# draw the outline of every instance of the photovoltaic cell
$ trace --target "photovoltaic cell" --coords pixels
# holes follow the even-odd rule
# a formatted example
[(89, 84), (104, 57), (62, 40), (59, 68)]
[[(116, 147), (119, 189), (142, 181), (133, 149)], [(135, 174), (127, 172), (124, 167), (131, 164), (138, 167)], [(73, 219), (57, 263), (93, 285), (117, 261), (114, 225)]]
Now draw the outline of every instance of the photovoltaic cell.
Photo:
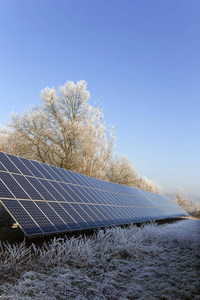
[(80, 225), (73, 219), (69, 213), (69, 212), (66, 211), (60, 204), (55, 202), (52, 202), (48, 204), (58, 213), (58, 214), (64, 221), (65, 219), (65, 221), (71, 230), (77, 230), (81, 229)]
[(79, 175), (79, 174), (71, 172), (69, 174), (74, 180), (74, 184), (77, 184), (83, 186), (86, 184), (84, 182)]
[(74, 183), (71, 177), (67, 174), (67, 170), (61, 169), (57, 170), (59, 171), (59, 176), (61, 176), (64, 182), (69, 183)]
[(75, 210), (75, 209), (72, 205), (74, 204), (62, 203), (61, 202), (62, 207), (68, 212), (69, 212), (70, 215), (73, 216), (73, 219), (76, 220), (80, 227), (80, 228), (87, 229), (85, 228), (90, 228), (90, 227), (87, 222), (83, 219), (79, 213), (81, 212), (79, 210), (79, 212)]
[(96, 222), (97, 226), (105, 226), (105, 225), (103, 221), (100, 216), (100, 214), (96, 212), (95, 214), (95, 211), (92, 209), (91, 209), (89, 205), (84, 204), (80, 204), (80, 206), (83, 206), (83, 208), (88, 215)]
[(10, 173), (0, 172), (0, 178), (4, 183), (12, 192), (16, 198), (21, 199), (30, 199), (30, 198), (15, 180)]
[(79, 214), (82, 218), (83, 219), (87, 222), (87, 224), (93, 228), (94, 227), (98, 227), (96, 222), (92, 219), (91, 215), (88, 215), (85, 210), (85, 204), (74, 204), (76, 203), (70, 205), (74, 208), (75, 211), (79, 213)]
[(101, 209), (101, 206), (99, 205), (91, 205), (93, 206), (88, 205), (88, 206), (93, 212), (94, 213), (100, 218), (105, 225), (105, 226), (109, 226), (113, 224), (106, 218), (105, 211)]
[(73, 190), (77, 195), (80, 199), (82, 201), (80, 202), (86, 203), (90, 203), (87, 197), (87, 194), (84, 194), (82, 190), (82, 193), (81, 190), (79, 186), (73, 186)]
[(53, 198), (53, 197), (48, 191), (41, 183), (42, 182), (38, 181), (40, 180), (33, 177), (27, 177), (27, 179), (34, 187), (43, 198), (47, 201), (55, 201), (57, 200)]
[(21, 162), (25, 164), (23, 165), (27, 166), (25, 167), (29, 169), (34, 176), (40, 178), (44, 178), (44, 177), (36, 168), (31, 162), (31, 161), (28, 160), (23, 158), (20, 158)]
[(28, 180), (22, 175), (13, 174), (13, 176), (17, 182), (26, 192), (30, 197), (31, 199), (36, 200), (44, 200), (34, 187), (30, 184)]
[(42, 164), (42, 167), (52, 176), (53, 180), (59, 181), (63, 181), (62, 180), (57, 174), (52, 167), (48, 165)]
[(6, 169), (10, 172), (16, 173), (20, 173), (18, 169), (17, 168), (3, 152), (0, 152), (0, 160), (3, 164)]
[(47, 202), (37, 201), (37, 205), (42, 211), (52, 222), (56, 228), (60, 231), (66, 231), (70, 230), (69, 226), (67, 226), (67, 225), (62, 219), (56, 212)]
[(63, 175), (61, 171), (60, 173), (60, 168), (56, 168), (55, 166), (49, 166), (59, 179), (55, 179), (58, 181), (62, 181), (65, 182), (65, 178), (66, 179), (64, 175)]
[(39, 208), (36, 204), (35, 202), (26, 200), (21, 200), (19, 201), (22, 205), (29, 213), (43, 231), (43, 232), (48, 233), (58, 232), (58, 231), (54, 225), (48, 220), (46, 216)]
[(103, 203), (101, 202), (100, 202), (99, 198), (95, 197), (95, 194), (97, 191), (93, 189), (89, 188), (82, 188), (84, 193), (85, 193), (86, 196), (89, 202), (94, 204), (97, 203)]
[(64, 183), (60, 183), (61, 186), (68, 195), (67, 201), (70, 202), (80, 202), (80, 200), (78, 196), (74, 193), (70, 187), (71, 186)]
[(84, 184), (83, 185), (87, 187), (91, 187), (89, 177), (84, 175), (80, 174), (81, 177), (84, 182)]
[(64, 201), (66, 200), (62, 197), (62, 193), (61, 195), (58, 188), (58, 191), (51, 183), (51, 181), (47, 181), (46, 179), (39, 179), (38, 181), (42, 184), (49, 193), (53, 196), (56, 201)]
[(76, 188), (81, 192), (82, 196), (83, 195), (82, 199), (86, 201), (82, 201), (85, 203), (97, 203), (97, 201), (96, 201), (92, 198), (90, 193), (90, 189), (86, 187), (82, 187), (80, 186)]
[(75, 184), (79, 184), (78, 179), (77, 181), (77, 176), (74, 174), (75, 173), (67, 170), (65, 170), (65, 176), (69, 177), (71, 182), (71, 183)]
[(48, 173), (45, 169), (46, 168), (43, 168), (42, 164), (38, 163), (39, 162), (33, 161), (31, 159), (31, 162), (43, 176), (43, 177), (47, 179), (53, 180), (55, 179), (51, 176), (52, 175)]
[(105, 216), (106, 220), (108, 220), (110, 224), (114, 224), (114, 226), (117, 222), (116, 217), (113, 212), (110, 206), (106, 206), (106, 208), (104, 205), (100, 205), (95, 207)]
[[(62, 186), (62, 185), (55, 181), (51, 181), (51, 185), (62, 195), (62, 198), (56, 198), (57, 201), (60, 201), (73, 202), (74, 201), (70, 196), (64, 189)], [(70, 200), (71, 198), (71, 201)]]
[(77, 175), (79, 179), (79, 184), (82, 186), (88, 186), (86, 187), (90, 186), (86, 177), (88, 177), (81, 174), (75, 173), (76, 177)]
[(116, 206), (113, 206), (109, 207), (109, 208), (114, 215), (114, 218), (117, 220), (117, 224), (123, 224), (127, 223), (124, 221), (128, 218), (124, 215), (123, 209), (122, 207), (119, 211), (119, 207)]
[(14, 197), (2, 181), (0, 178), (0, 198), (14, 198)]
[(19, 170), (21, 174), (26, 175), (33, 176), (33, 175), (27, 167), (21, 162), (19, 158), (13, 155), (7, 154), (7, 155), (12, 162)]
[(119, 225), (158, 219), (170, 218), (188, 215), (183, 209), (169, 197), (151, 193), (127, 186), (117, 184), (103, 181), (67, 170), (11, 155), (0, 152), (0, 200), (3, 205), (22, 229), (27, 236), (30, 236), (69, 231), (113, 225)]
[(20, 221), (20, 223), (19, 223), (22, 229), (25, 233), (27, 235), (40, 234), (44, 233), (43, 232), (39, 227), (33, 220), (27, 212), (20, 204), (17, 200), (3, 199), (1, 199), (2, 202), (11, 215), (15, 220), (17, 223), (19, 219)]
[(4, 171), (8, 171), (6, 169), (0, 161), (0, 170)]

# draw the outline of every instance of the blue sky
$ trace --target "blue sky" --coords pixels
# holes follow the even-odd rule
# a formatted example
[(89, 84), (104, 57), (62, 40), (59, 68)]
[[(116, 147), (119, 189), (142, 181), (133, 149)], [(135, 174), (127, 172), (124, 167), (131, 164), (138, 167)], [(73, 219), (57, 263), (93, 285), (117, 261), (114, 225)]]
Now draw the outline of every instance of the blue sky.
[(0, 37), (1, 41), (0, 54), (0, 124), (4, 125), (9, 119), (9, 114), (13, 111), (21, 114), (27, 106), (40, 104), (40, 91), (47, 86), (56, 88), (69, 80), (76, 82), (80, 80), (86, 80), (91, 96), (91, 105), (98, 100), (103, 103), (105, 120), (108, 125), (115, 125), (117, 152), (128, 157), (141, 177), (145, 176), (163, 186), (166, 192), (180, 188), (186, 193), (200, 194), (200, 58), (200, 0), (134, 0), (113, 1), (87, 0), (39, 0), (0, 0)]

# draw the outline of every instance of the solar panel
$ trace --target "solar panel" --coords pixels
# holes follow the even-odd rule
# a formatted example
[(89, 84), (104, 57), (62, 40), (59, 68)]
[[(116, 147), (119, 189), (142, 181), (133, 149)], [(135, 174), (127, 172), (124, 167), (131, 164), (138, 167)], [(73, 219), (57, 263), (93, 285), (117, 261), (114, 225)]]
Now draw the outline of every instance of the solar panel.
[(104, 181), (70, 171), (12, 155), (0, 152), (0, 200), (5, 208), (19, 225), (26, 236), (32, 236), (93, 228), (115, 225), (120, 225), (159, 219), (171, 218), (188, 215), (182, 208), (169, 197), (151, 193), (127, 186)]

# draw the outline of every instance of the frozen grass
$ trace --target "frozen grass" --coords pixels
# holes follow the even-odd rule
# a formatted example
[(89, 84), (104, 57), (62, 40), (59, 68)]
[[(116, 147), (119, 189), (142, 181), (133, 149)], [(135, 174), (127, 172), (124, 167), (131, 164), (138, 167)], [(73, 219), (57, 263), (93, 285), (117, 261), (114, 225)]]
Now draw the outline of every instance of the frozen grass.
[(81, 236), (77, 238), (53, 238), (49, 243), (44, 243), (42, 247), (37, 247), (33, 244), (27, 249), (25, 242), (18, 245), (0, 244), (0, 251), (0, 279), (1, 283), (0, 290), (1, 299), (72, 299), (142, 299), (200, 299), (199, 281), (200, 271), (199, 263), (200, 229), (200, 220), (182, 220), (172, 224), (158, 226), (154, 223), (140, 227), (132, 225), (126, 228), (116, 227), (96, 231), (91, 237)]

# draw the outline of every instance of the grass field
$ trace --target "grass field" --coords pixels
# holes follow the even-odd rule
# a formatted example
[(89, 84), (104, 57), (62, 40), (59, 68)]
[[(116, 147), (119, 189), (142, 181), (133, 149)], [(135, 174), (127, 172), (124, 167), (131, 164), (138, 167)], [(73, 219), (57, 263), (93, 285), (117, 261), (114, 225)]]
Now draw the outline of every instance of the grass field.
[(200, 243), (200, 220), (188, 219), (182, 219), (173, 223), (160, 225), (153, 223), (137, 227), (133, 225), (126, 227), (116, 227), (99, 230), (88, 236), (55, 237), (39, 246), (34, 244), (27, 246), (25, 242), (10, 245), (1, 242), (0, 253), (0, 283), (0, 293), (1, 299), (83, 299), (186, 299), (200, 299), (199, 281), (200, 275), (200, 255), (199, 251)]

